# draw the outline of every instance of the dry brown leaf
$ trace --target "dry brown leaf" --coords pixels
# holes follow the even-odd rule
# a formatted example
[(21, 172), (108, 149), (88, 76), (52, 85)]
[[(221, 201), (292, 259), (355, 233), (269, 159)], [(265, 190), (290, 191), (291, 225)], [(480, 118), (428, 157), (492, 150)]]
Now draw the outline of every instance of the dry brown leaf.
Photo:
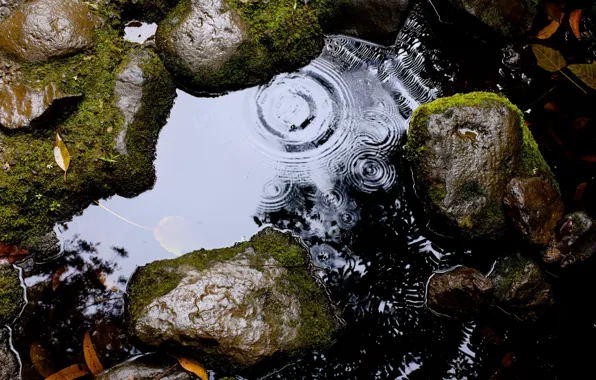
[(558, 112), (559, 110), (559, 108), (557, 104), (551, 101), (552, 102), (549, 102), (544, 105), (544, 109), (549, 112)]
[(573, 32), (577, 39), (581, 39), (580, 26), (579, 24), (581, 19), (582, 13), (582, 9), (577, 9), (579, 10), (575, 10), (571, 13), (569, 21)]
[(65, 368), (58, 372), (46, 378), (45, 380), (73, 380), (84, 376), (89, 374), (88, 367), (84, 364), (76, 364)]
[(44, 378), (50, 376), (56, 372), (54, 368), (50, 359), (48, 350), (39, 342), (34, 342), (30, 348), (30, 358), (33, 365), (39, 374), (43, 376)]
[(83, 345), (85, 361), (88, 367), (90, 372), (94, 375), (96, 375), (104, 371), (103, 365), (101, 363), (93, 346), (90, 336), (89, 331), (85, 333)]
[(27, 250), (21, 249), (15, 246), (8, 245), (0, 242), (0, 262), (4, 262), (13, 263), (21, 259), (30, 253)]
[(574, 120), (574, 124), (573, 125), (575, 129), (582, 129), (586, 126), (590, 119), (586, 117), (579, 117)]
[(61, 267), (57, 269), (52, 278), (52, 289), (54, 292), (58, 288), (61, 283), (61, 277), (66, 271), (67, 267), (65, 266), (61, 266)]
[(586, 188), (588, 184), (585, 182), (580, 184), (579, 184), (574, 194), (574, 201), (579, 202), (583, 199), (583, 196)]
[(209, 380), (209, 376), (203, 366), (198, 362), (192, 359), (183, 358), (177, 358), (181, 366), (186, 370), (198, 376), (202, 380)]
[(548, 1), (545, 5), (545, 13), (547, 13), (550, 19), (555, 20), (561, 20), (562, 18), (562, 11), (566, 4), (562, 3), (558, 3), (550, 1)]
[(579, 159), (582, 161), (586, 162), (595, 163), (596, 161), (596, 156), (594, 155), (586, 155), (588, 156), (583, 156)]
[(58, 165), (64, 172), (64, 180), (66, 183), (67, 176), (67, 172), (69, 168), (71, 158), (68, 150), (66, 146), (61, 138), (57, 132), (56, 135), (54, 151), (54, 156), (55, 160)]
[(560, 26), (561, 25), (559, 20), (555, 19), (547, 26), (538, 32), (537, 38), (540, 39), (546, 39), (550, 37), (557, 31)]

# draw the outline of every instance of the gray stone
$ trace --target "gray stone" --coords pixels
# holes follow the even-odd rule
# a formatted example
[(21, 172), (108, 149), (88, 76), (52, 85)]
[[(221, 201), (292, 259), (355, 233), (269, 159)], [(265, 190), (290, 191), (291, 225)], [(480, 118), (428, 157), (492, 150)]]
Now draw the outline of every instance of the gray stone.
[(12, 14), (21, 4), (25, 2), (25, 0), (0, 0), (0, 21), (4, 20), (6, 18)]
[(470, 93), (437, 100), (419, 107), (413, 115), (408, 135), (407, 150), (419, 196), (425, 209), (431, 215), (431, 227), (470, 238), (478, 237), (496, 239), (505, 235), (506, 220), (502, 202), (507, 185), (513, 177), (538, 177), (546, 180), (554, 189), (556, 183), (550, 169), (542, 157), (530, 133), (523, 124), (521, 112), (505, 98), (491, 93)]
[(11, 350), (9, 342), (9, 333), (6, 327), (0, 327), (0, 379), (6, 379), (6, 380), (19, 378), (19, 364), (15, 355), (13, 351)]
[(92, 46), (94, 42), (94, 30), (98, 25), (98, 19), (91, 14), (87, 6), (76, 0), (34, 0), (23, 5), (9, 17), (0, 23), (0, 50), (22, 61), (33, 62), (42, 62), (54, 57), (60, 57), (74, 54)]
[(154, 355), (149, 355), (119, 364), (103, 372), (96, 377), (97, 380), (153, 380), (158, 378), (162, 380), (191, 380), (195, 378), (192, 375), (178, 366), (170, 371), (170, 368), (177, 363), (169, 364), (161, 364), (159, 358)]
[(307, 263), (307, 251), (289, 235), (268, 229), (256, 235), (250, 242), (222, 250), (193, 252), (178, 259), (154, 263), (141, 269), (134, 275), (129, 287), (132, 332), (143, 342), (150, 345), (173, 345), (216, 355), (238, 365), (248, 367), (280, 353), (289, 353), (328, 344), (339, 325), (328, 298), (310, 273)]
[(393, 43), (400, 27), (407, 14), (409, 4), (409, 0), (349, 0), (342, 3), (339, 13), (333, 20), (334, 25), (333, 30), (334, 32), (356, 37), (383, 44)]
[(32, 88), (20, 83), (4, 84), (0, 82), (0, 126), (9, 129), (15, 129), (31, 127), (37, 124), (45, 124), (53, 119), (60, 117), (69, 109), (73, 109), (76, 104), (81, 100), (82, 94), (70, 95), (62, 93), (56, 84), (50, 83), (42, 89)]
[(433, 311), (450, 316), (458, 318), (468, 316), (479, 311), (485, 306), (492, 301), (493, 289), (493, 285), (491, 281), (481, 273), (473, 268), (461, 267), (447, 272), (434, 274), (428, 283), (427, 306)]
[(563, 215), (563, 204), (559, 192), (555, 189), (546, 181), (540, 178), (534, 177), (530, 178), (513, 178), (507, 186), (504, 198), (505, 207), (510, 221), (526, 240), (531, 243), (545, 246), (548, 244), (554, 228)]

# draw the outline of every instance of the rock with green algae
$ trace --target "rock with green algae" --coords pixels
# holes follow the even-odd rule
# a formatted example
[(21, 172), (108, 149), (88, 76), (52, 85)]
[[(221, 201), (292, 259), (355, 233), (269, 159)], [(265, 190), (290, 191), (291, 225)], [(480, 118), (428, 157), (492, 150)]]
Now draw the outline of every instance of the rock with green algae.
[[(61, 92), (83, 94), (83, 98), (75, 112), (64, 117), (58, 129), (44, 128), (35, 131), (0, 134), (0, 187), (2, 194), (0, 201), (0, 241), (26, 248), (40, 246), (39, 241), (49, 234), (56, 223), (67, 221), (95, 200), (113, 195), (134, 196), (151, 188), (155, 179), (153, 164), (158, 133), (167, 120), (176, 92), (173, 82), (158, 57), (150, 47), (126, 42), (109, 23), (94, 31), (95, 43), (92, 48), (80, 54), (45, 62), (20, 65), (19, 74), (20, 82), (31, 88), (42, 89), (50, 83), (60, 83)], [(71, 155), (71, 162), (66, 183), (61, 175), (61, 169), (55, 164), (53, 152), (56, 130), (60, 133)]]
[(194, 351), (224, 359), (228, 362), (243, 367), (252, 366), (278, 354), (291, 355), (330, 344), (332, 337), (342, 325), (327, 296), (311, 272), (308, 252), (296, 238), (272, 229), (265, 229), (248, 241), (229, 248), (192, 252), (177, 259), (155, 262), (139, 269), (132, 277), (128, 289), (131, 332), (145, 344)]
[(21, 285), (17, 269), (7, 264), (0, 265), (0, 325), (10, 324), (24, 305), (24, 291)]
[(9, 340), (10, 339), (10, 335), (6, 327), (2, 326), (0, 329), (0, 379), (19, 379), (19, 363), (17, 358), (11, 348)]
[(505, 36), (514, 38), (519, 37), (530, 31), (533, 25), (534, 19), (537, 13), (538, 0), (449, 0), (452, 4), (474, 16), (483, 23), (501, 34)]
[(43, 62), (55, 57), (68, 56), (79, 52), (92, 46), (94, 42), (94, 31), (100, 21), (93, 15), (84, 3), (74, 0), (34, 0), (23, 4), (9, 17), (0, 23), (0, 51), (25, 62)]
[(306, 4), (300, 1), (288, 0), (252, 1), (230, 0), (183, 0), (159, 26), (156, 36), (158, 50), (166, 65), (181, 87), (192, 92), (221, 92), (247, 87), (268, 81), (275, 73), (297, 70), (319, 54), (323, 46), (322, 20), (328, 19), (340, 2), (327, 0), (311, 0)]
[(495, 239), (503, 236), (506, 229), (506, 221), (502, 203), (507, 184), (515, 177), (537, 177), (547, 181), (558, 195), (559, 189), (551, 171), (541, 155), (531, 133), (524, 124), (522, 112), (504, 97), (491, 93), (478, 92), (442, 98), (418, 108), (412, 117), (407, 142), (407, 155), (412, 167), (418, 193), (425, 209), (429, 214), (433, 229), (470, 238), (488, 238)]

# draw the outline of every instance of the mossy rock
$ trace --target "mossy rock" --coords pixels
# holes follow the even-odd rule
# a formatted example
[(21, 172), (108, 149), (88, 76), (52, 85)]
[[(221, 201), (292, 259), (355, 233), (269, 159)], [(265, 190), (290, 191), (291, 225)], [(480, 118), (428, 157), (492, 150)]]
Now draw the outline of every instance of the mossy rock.
[(275, 355), (296, 355), (308, 350), (329, 345), (333, 336), (341, 326), (341, 320), (320, 283), (313, 275), (308, 252), (301, 243), (290, 235), (266, 228), (247, 242), (223, 249), (195, 251), (176, 259), (154, 262), (137, 270), (130, 281), (128, 291), (128, 305), (131, 333), (147, 344), (193, 351), (225, 359), (227, 363), (244, 368), (260, 363)]
[(417, 108), (412, 118), (407, 140), (407, 156), (412, 166), (419, 197), (429, 215), (433, 228), (470, 238), (482, 237), (496, 239), (504, 235), (506, 228), (505, 218), (502, 202), (505, 189), (511, 178), (539, 177), (551, 184), (558, 195), (559, 187), (549, 167), (541, 155), (531, 133), (525, 125), (521, 111), (504, 97), (492, 93), (478, 92), (443, 98)]
[[(48, 83), (56, 83), (63, 93), (83, 94), (83, 98), (76, 110), (70, 114), (63, 115), (57, 128), (50, 127), (0, 134), (0, 180), (0, 242), (17, 245), (27, 241), (27, 246), (36, 246), (36, 240), (50, 232), (56, 223), (67, 221), (95, 200), (118, 194), (125, 196), (134, 196), (151, 188), (155, 179), (153, 164), (158, 133), (167, 120), (175, 95), (175, 86), (157, 55), (149, 48), (125, 41), (110, 24), (104, 23), (103, 27), (95, 30), (95, 47), (80, 54), (43, 63), (22, 64), (19, 75), (24, 84), (32, 88), (45, 88)], [(139, 107), (134, 118), (127, 123), (122, 111), (117, 105), (119, 98), (115, 91), (118, 75), (128, 67), (130, 60), (138, 50), (146, 57), (140, 64), (144, 82)], [(55, 162), (53, 151), (57, 131), (63, 139), (70, 153), (71, 159), (66, 182), (61, 170)], [(126, 128), (127, 155), (123, 155), (117, 148), (116, 140)]]
[(0, 268), (0, 325), (9, 324), (13, 322), (19, 311), (24, 305), (24, 290), (21, 286), (18, 271), (10, 265), (2, 265)]
[(306, 4), (292, 0), (249, 1), (233, 0), (221, 0), (208, 5), (196, 0), (182, 0), (178, 5), (159, 26), (156, 37), (157, 46), (164, 63), (176, 79), (180, 87), (194, 93), (217, 93), (249, 87), (267, 81), (279, 72), (295, 70), (305, 65), (319, 54), (323, 46), (323, 33), (322, 24), (329, 19), (340, 2), (328, 0), (311, 0)]

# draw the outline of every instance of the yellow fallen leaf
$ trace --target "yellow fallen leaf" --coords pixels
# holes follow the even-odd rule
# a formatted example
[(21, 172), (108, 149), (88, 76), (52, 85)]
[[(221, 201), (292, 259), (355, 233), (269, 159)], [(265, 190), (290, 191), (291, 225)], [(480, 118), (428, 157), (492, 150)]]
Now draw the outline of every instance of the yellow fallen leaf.
[(565, 67), (567, 63), (566, 62), (562, 54), (557, 50), (541, 45), (533, 44), (531, 46), (533, 52), (537, 59), (539, 66), (546, 70), (550, 72), (555, 72)]
[(83, 346), (85, 361), (90, 372), (94, 375), (96, 375), (104, 371), (103, 366), (100, 361), (93, 346), (90, 335), (88, 330), (85, 334), (84, 339)]
[(183, 358), (177, 358), (181, 366), (186, 370), (198, 376), (202, 380), (209, 380), (209, 376), (203, 366), (198, 362), (192, 359)]
[(580, 24), (582, 13), (582, 9), (577, 9), (572, 12), (569, 19), (570, 25), (575, 36), (579, 41), (581, 39)]
[[(550, 37), (557, 31), (560, 26), (560, 24), (559, 20), (553, 20), (550, 24), (538, 32), (537, 38), (540, 39), (546, 39)], [(561, 17), (563, 17), (565, 13), (563, 13)]]
[(65, 265), (57, 269), (52, 278), (52, 289), (54, 292), (58, 288), (61, 283), (61, 277), (65, 272), (67, 268)]
[(89, 374), (88, 367), (84, 364), (75, 364), (64, 369), (46, 378), (45, 380), (73, 380), (84, 376)]
[(66, 183), (67, 173), (70, 163), (70, 155), (66, 146), (62, 140), (58, 133), (56, 133), (56, 141), (54, 149), (54, 154), (55, 160), (58, 165), (64, 172), (64, 179)]
[(52, 365), (49, 354), (48, 350), (39, 342), (34, 342), (30, 348), (30, 358), (33, 365), (39, 374), (43, 376), (44, 378), (50, 376), (56, 372)]

